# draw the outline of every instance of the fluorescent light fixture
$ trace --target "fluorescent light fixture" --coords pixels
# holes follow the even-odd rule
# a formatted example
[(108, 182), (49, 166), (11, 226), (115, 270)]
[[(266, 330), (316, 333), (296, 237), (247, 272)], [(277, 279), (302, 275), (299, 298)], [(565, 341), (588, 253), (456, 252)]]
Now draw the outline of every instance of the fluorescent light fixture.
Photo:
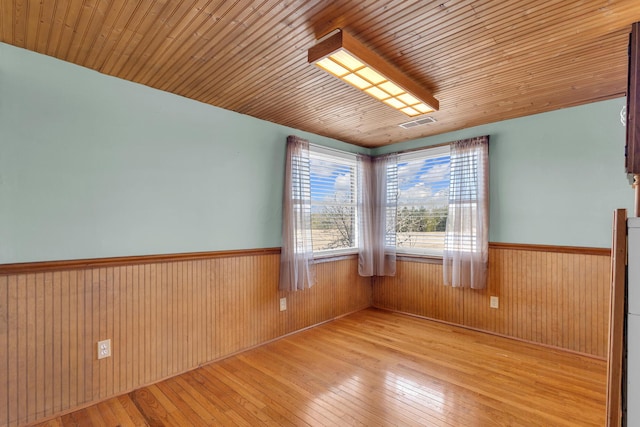
[(411, 117), (433, 112), (439, 109), (439, 103), (428, 90), (413, 81), (392, 65), (344, 31), (338, 31), (324, 39), (308, 50), (308, 61), (362, 91)]

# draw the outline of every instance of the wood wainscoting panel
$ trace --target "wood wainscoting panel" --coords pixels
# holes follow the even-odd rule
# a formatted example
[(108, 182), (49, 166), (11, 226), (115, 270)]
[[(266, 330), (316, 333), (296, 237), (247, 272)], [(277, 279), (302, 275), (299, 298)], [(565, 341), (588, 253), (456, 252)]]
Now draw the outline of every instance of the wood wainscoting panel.
[[(488, 287), (483, 290), (476, 290), (446, 287), (442, 283), (442, 265), (405, 261), (398, 261), (398, 274), (394, 277), (376, 278), (373, 285), (373, 303), (376, 307), (428, 317), (503, 335), (591, 355), (606, 359), (609, 297), (608, 291), (610, 256), (577, 249), (571, 254), (564, 251), (540, 251), (538, 247), (527, 250), (521, 245), (516, 248), (490, 248)], [(491, 295), (499, 297), (499, 309), (492, 309), (489, 305)]]
[[(371, 306), (370, 279), (357, 276), (357, 259), (353, 258), (318, 264), (318, 283), (309, 290), (290, 293), (278, 291), (279, 254), (241, 254), (237, 256), (215, 257), (209, 258), (150, 261), (139, 264), (109, 265), (84, 268), (41, 270), (0, 275), (0, 426), (18, 426), (70, 410), (153, 383), (293, 332)], [(97, 361), (97, 341), (111, 339), (112, 357)], [(287, 297), (287, 311), (279, 312), (280, 297)]]
[(375, 277), (373, 289), (374, 306), (401, 312), (416, 314), (457, 324), (463, 324), (463, 294), (457, 289), (444, 286), (443, 281), (442, 265), (438, 264), (404, 261), (398, 261), (396, 275), (392, 277)]

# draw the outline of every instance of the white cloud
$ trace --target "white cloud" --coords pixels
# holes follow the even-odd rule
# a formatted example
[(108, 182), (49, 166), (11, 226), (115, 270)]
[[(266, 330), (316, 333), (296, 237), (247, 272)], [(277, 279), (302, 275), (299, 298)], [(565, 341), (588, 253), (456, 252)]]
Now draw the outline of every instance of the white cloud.
[(398, 168), (398, 176), (400, 192), (398, 202), (402, 205), (410, 205), (430, 208), (438, 206), (446, 205), (448, 200), (448, 187), (442, 188), (442, 185), (438, 185), (439, 190), (435, 191), (430, 183), (437, 183), (448, 182), (450, 170), (449, 163), (438, 163), (434, 164), (429, 160), (410, 163), (403, 165)]
[(399, 203), (418, 204), (428, 199), (432, 195), (432, 191), (430, 187), (426, 187), (423, 183), (419, 183), (415, 185), (399, 192)]
[(418, 206), (431, 208), (432, 207), (446, 205), (448, 200), (448, 188), (438, 191), (434, 193), (432, 188), (421, 183), (417, 183), (416, 185), (400, 191), (398, 201), (400, 205)]
[(337, 171), (340, 167), (335, 164), (335, 163), (315, 158), (312, 157), (310, 160), (310, 166), (313, 176), (319, 178), (328, 178), (334, 176)]
[(334, 183), (335, 195), (335, 200), (342, 202), (346, 202), (350, 201), (352, 196), (351, 187), (351, 176), (347, 174), (340, 174), (336, 179)]
[(335, 190), (338, 191), (349, 191), (351, 187), (351, 176), (347, 174), (342, 174), (337, 177), (336, 178), (334, 185)]
[(419, 162), (413, 162), (399, 166), (397, 171), (398, 175), (398, 183), (402, 188), (402, 186), (410, 183), (416, 176), (424, 165), (424, 160)]
[[(398, 166), (398, 182), (401, 187), (410, 184), (419, 180), (437, 181), (449, 179), (450, 168), (449, 163), (441, 163), (433, 164), (431, 160), (422, 160), (424, 161), (412, 162)], [(428, 170), (420, 175), (421, 171), (426, 168), (428, 168)]]
[(450, 167), (449, 164), (437, 164), (431, 168), (424, 174), (420, 176), (420, 180), (424, 180), (433, 182), (438, 181), (449, 180)]

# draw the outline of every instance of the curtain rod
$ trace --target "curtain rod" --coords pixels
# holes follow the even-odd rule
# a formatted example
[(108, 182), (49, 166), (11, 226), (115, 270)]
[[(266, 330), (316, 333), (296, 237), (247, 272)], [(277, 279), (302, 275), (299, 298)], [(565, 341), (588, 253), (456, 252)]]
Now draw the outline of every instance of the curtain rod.
[(365, 154), (344, 150), (340, 149), (323, 145), (315, 143), (309, 142), (309, 145), (315, 147), (325, 150), (334, 151), (334, 152), (351, 154), (356, 155), (363, 155)]
[(422, 150), (432, 148), (442, 147), (443, 146), (450, 145), (452, 142), (441, 143), (433, 145), (415, 148), (403, 150), (398, 152), (393, 152), (374, 156), (366, 154), (352, 152), (322, 145), (321, 144), (313, 143), (309, 142), (309, 145), (315, 147), (325, 150), (333, 151), (339, 153), (344, 153), (356, 155), (360, 155), (367, 156), (373, 158), (383, 156), (389, 154), (403, 154)]
[(442, 143), (431, 145), (420, 147), (402, 150), (397, 152), (389, 153), (387, 154), (404, 154), (431, 148), (436, 148), (449, 145), (453, 142), (445, 142), (447, 143)]
[(373, 158), (381, 156), (388, 154), (404, 154), (431, 148), (436, 148), (444, 146), (450, 145), (455, 142), (460, 141), (467, 139), (470, 139), (486, 137), (489, 141), (491, 135), (482, 135), (478, 136), (467, 138), (441, 143), (408, 149), (403, 150), (384, 154), (375, 156), (370, 156), (365, 154), (348, 151), (326, 146), (310, 142), (309, 141), (309, 145), (332, 151), (343, 153), (347, 153), (355, 155), (363, 155), (368, 156)]
[[(393, 153), (394, 154), (403, 154), (421, 150), (440, 147), (448, 145), (450, 145), (455, 142), (460, 141), (462, 141), (468, 139), (472, 139), (486, 137), (488, 141), (490, 139), (490, 135), (481, 135), (479, 136), (472, 137), (468, 138), (465, 138), (447, 142), (431, 145), (420, 147), (403, 150), (396, 152)], [(391, 152), (387, 154), (392, 154)]]

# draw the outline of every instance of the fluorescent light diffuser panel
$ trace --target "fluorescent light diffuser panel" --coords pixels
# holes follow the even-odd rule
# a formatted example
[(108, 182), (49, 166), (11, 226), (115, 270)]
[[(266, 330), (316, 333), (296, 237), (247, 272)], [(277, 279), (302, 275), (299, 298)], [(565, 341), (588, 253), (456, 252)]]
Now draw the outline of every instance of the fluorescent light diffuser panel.
[(439, 108), (439, 103), (428, 91), (412, 81), (380, 57), (343, 31), (339, 31), (311, 48), (308, 53), (309, 61), (333, 75), (362, 91), (411, 117), (433, 112)]

